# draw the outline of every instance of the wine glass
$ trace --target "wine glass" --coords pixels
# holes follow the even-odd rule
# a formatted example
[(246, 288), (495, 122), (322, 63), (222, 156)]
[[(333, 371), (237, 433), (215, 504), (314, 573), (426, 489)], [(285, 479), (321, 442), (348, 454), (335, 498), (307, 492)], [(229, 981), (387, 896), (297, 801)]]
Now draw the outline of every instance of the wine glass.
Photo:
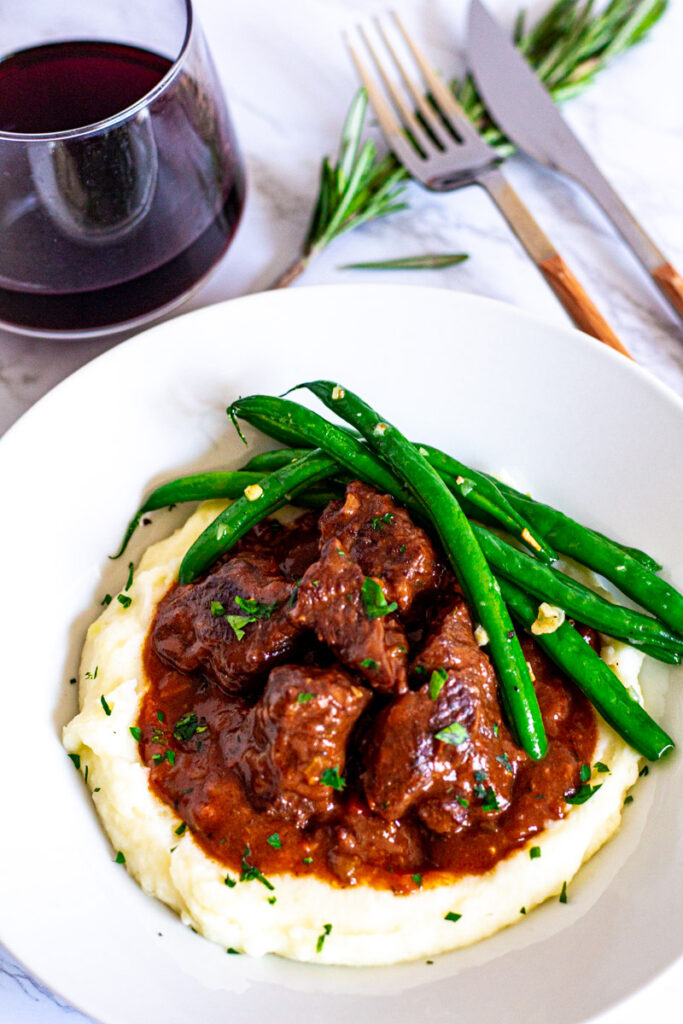
[(216, 264), (229, 245), (238, 224), (244, 201), (244, 168), (219, 81), (190, 0), (101, 0), (96, 4), (62, 0), (56, 11), (53, 0), (5, 0), (3, 7), (3, 57), (0, 61), (0, 326), (26, 334), (62, 338), (86, 337), (121, 330), (144, 322), (184, 300)]

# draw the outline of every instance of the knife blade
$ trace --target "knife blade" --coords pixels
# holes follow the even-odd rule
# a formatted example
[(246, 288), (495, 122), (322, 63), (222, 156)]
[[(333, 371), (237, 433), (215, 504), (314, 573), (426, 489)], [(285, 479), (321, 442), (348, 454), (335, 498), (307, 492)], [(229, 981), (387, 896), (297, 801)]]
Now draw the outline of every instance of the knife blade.
[(488, 111), (499, 126), (517, 146), (529, 156), (548, 167), (569, 176), (583, 187), (601, 207), (678, 314), (683, 319), (683, 279), (638, 222), (604, 176), (588, 152), (564, 119), (544, 86), (523, 56), (480, 0), (471, 0), (468, 21), (468, 64)]

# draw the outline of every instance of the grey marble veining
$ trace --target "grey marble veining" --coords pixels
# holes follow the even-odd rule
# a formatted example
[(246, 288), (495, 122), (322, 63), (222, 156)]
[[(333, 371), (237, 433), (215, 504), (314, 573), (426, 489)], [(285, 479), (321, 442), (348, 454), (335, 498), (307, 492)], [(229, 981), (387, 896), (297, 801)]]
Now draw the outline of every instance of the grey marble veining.
[[(195, 1), (228, 95), (247, 164), (250, 190), (244, 218), (235, 242), (216, 273), (181, 311), (262, 289), (291, 261), (305, 232), (322, 154), (333, 151), (344, 115), (356, 85), (339, 32), (378, 8), (374, 0), (201, 0)], [(410, 209), (342, 238), (317, 260), (296, 285), (366, 280), (425, 284), (495, 297), (541, 314), (553, 323), (567, 323), (564, 313), (484, 193), (473, 187), (441, 198), (409, 186)], [(683, 2), (676, 0), (650, 39), (617, 61), (584, 96), (565, 106), (567, 117), (611, 180), (676, 266), (683, 270), (683, 111), (680, 83), (680, 56), (683, 39)], [(638, 362), (679, 394), (683, 394), (683, 329), (595, 206), (576, 187), (518, 157), (508, 162), (507, 173)], [(112, 339), (66, 343), (31, 340), (0, 331), (0, 434), (58, 381), (117, 342)], [(87, 1019), (39, 983), (0, 947), (0, 1024), (60, 1024)], [(457, 0), (399, 0), (395, 3), (446, 75), (459, 71), (465, 3)], [(402, 274), (341, 271), (339, 265), (356, 260), (386, 258), (431, 251), (464, 251), (471, 255), (466, 263), (441, 271)], [(510, 21), (519, 4), (514, 0), (489, 0), (490, 6)]]

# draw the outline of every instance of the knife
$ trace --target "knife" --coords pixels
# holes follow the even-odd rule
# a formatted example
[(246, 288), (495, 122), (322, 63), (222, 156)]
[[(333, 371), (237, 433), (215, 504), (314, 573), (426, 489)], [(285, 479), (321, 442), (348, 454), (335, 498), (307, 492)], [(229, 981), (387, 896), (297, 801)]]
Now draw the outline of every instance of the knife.
[(615, 226), (676, 312), (683, 318), (683, 278), (661, 252), (614, 190), (562, 116), (548, 92), (522, 55), (480, 0), (471, 0), (468, 25), (468, 64), (489, 112), (498, 125), (518, 147), (535, 160), (574, 179), (594, 198)]

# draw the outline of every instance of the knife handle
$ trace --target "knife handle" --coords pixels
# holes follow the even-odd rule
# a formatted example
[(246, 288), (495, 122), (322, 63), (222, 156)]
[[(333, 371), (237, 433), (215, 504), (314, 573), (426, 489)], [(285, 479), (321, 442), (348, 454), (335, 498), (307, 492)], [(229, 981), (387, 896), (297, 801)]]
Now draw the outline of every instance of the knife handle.
[(665, 297), (677, 311), (683, 317), (683, 278), (670, 263), (664, 263), (652, 270), (652, 276), (656, 284)]
[(498, 168), (492, 168), (478, 176), (477, 181), (485, 189), (496, 204), (528, 254), (539, 269), (576, 326), (627, 357), (632, 358), (586, 292), (502, 173)]
[(632, 358), (577, 279), (559, 254), (556, 253), (538, 264), (539, 268), (558, 299), (578, 328), (629, 358)]

